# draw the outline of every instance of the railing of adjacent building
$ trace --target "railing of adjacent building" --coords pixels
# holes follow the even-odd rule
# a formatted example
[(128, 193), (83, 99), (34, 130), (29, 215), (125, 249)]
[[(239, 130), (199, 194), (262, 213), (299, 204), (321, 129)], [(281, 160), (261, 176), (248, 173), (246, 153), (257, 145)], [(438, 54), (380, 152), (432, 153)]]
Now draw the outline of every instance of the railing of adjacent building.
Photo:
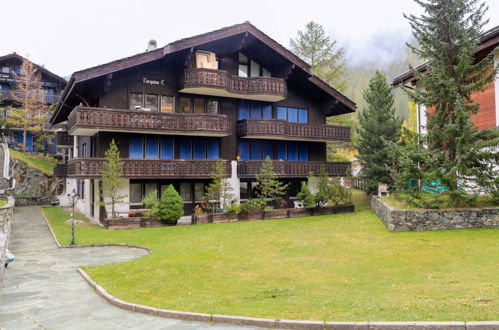
[[(25, 93), (19, 91), (14, 89), (10, 90), (0, 90), (0, 99), (7, 100), (17, 101), (24, 98), (25, 97)], [(37, 98), (37, 101), (41, 103), (47, 104), (51, 104), (55, 103), (59, 100), (61, 95), (59, 94), (50, 94), (40, 93)]]
[(76, 107), (71, 113), (68, 119), (68, 125), (70, 132), (76, 127), (86, 128), (124, 130), (162, 130), (178, 132), (200, 132), (211, 133), (219, 135), (230, 135), (232, 127), (227, 115), (213, 114), (190, 114), (172, 113), (154, 112), (139, 110), (121, 110), (101, 108), (85, 107)]
[(318, 140), (322, 141), (326, 140), (349, 141), (351, 140), (351, 128), (347, 126), (329, 125), (306, 124), (302, 123), (296, 123), (275, 119), (246, 119), (238, 121), (237, 126), (237, 131), (239, 136), (249, 136), (253, 135), (270, 136), (277, 136), (293, 138), (298, 138), (306, 140)]
[[(307, 177), (312, 173), (315, 175), (319, 175), (323, 167), (329, 176), (347, 176), (351, 167), (351, 162), (316, 162), (312, 161), (308, 162), (290, 161), (273, 161), (274, 169), (275, 172), (278, 177)], [(253, 177), (257, 174), (260, 173), (263, 161), (241, 161), (238, 165), (238, 175), (241, 177)]]
[(224, 89), (231, 93), (238, 94), (270, 94), (285, 97), (287, 96), (287, 86), (284, 79), (272, 77), (242, 77), (231, 75), (227, 72), (222, 70), (206, 69), (204, 68), (189, 69), (184, 72), (184, 88), (203, 87), (207, 87)]
[(73, 146), (74, 137), (68, 134), (68, 132), (64, 131), (57, 131), (56, 134), (56, 145), (59, 146)]

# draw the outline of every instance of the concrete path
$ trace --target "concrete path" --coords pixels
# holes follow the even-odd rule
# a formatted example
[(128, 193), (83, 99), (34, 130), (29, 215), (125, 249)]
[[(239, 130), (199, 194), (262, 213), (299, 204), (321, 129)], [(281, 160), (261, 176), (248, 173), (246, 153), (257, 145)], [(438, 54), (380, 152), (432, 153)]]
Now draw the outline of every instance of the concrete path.
[(108, 304), (92, 290), (76, 271), (76, 267), (98, 265), (123, 261), (144, 256), (147, 252), (141, 249), (121, 247), (98, 247), (73, 249), (57, 248), (43, 219), (40, 208), (36, 207), (17, 207), (12, 222), (12, 235), (10, 243), (10, 249), (17, 259), (10, 264), (0, 290), (0, 328), (7, 329), (118, 329), (126, 328), (141, 329), (243, 329), (235, 326), (183, 321), (150, 316), (121, 309)]

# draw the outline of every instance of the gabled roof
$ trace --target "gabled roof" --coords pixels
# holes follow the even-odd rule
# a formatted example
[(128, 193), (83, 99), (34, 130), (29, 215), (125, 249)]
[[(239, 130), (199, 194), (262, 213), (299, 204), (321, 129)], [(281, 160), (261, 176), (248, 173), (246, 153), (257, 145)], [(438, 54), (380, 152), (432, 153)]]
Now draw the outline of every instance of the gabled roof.
[[(499, 43), (499, 24), (491, 29), (484, 32), (480, 37), (480, 41), (479, 46), (477, 52), (479, 52), (490, 48), (493, 50)], [(415, 79), (413, 70), (409, 70), (394, 78), (392, 82), (392, 86), (396, 87), (399, 85)], [(413, 69), (421, 73), (426, 71), (429, 63), (424, 63)]]
[[(191, 37), (178, 40), (168, 44), (164, 47), (138, 54), (86, 69), (74, 72), (70, 79), (61, 99), (63, 103), (67, 96), (73, 88), (75, 84), (139, 65), (163, 58), (167, 55), (183, 50), (236, 35), (249, 34), (271, 48), (286, 59), (292, 63), (293, 67), (301, 69), (306, 75), (309, 81), (328, 94), (335, 98), (351, 111), (355, 111), (356, 107), (355, 103), (341, 93), (319, 78), (313, 75), (311, 67), (304, 61), (264, 33), (248, 22), (234, 25)], [(54, 119), (61, 105), (59, 102), (51, 120)]]
[(14, 53), (9, 54), (2, 56), (0, 56), (0, 63), (6, 60), (12, 59), (16, 59), (22, 62), (22, 61), (27, 60), (34, 64), (38, 70), (39, 69), (42, 73), (43, 73), (55, 80), (56, 80), (62, 84), (60, 85), (66, 85), (67, 81), (63, 78), (55, 74), (48, 70), (43, 66), (39, 65), (20, 55), (14, 52)]

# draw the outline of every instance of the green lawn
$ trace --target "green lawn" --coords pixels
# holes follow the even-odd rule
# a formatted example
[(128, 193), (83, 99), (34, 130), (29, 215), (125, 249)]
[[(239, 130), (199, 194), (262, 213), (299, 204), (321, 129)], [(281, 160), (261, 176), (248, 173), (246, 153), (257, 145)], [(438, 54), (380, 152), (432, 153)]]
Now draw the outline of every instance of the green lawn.
[(5, 199), (0, 199), (0, 207), (2, 207), (6, 205), (8, 201)]
[[(276, 220), (110, 231), (94, 225), (77, 226), (76, 233), (78, 244), (111, 242), (128, 243), (150, 247), (153, 251), (148, 256), (123, 263), (85, 268), (89, 275), (113, 295), (130, 302), (162, 308), (186, 311), (284, 319), (355, 321), (376, 320), (380, 321), (499, 320), (499, 231), (494, 229), (477, 229), (397, 233), (388, 232), (374, 214), (366, 208), (366, 202), (357, 192), (353, 197), (362, 210), (352, 214)], [(70, 241), (70, 226), (62, 222), (70, 217), (62, 208), (51, 207), (44, 210), (62, 245)]]
[(10, 149), (10, 155), (15, 158), (25, 163), (29, 166), (36, 169), (45, 174), (49, 176), (53, 176), (53, 170), (55, 166), (56, 162), (54, 161), (52, 157), (37, 156), (24, 153), (20, 151), (12, 150), (14, 149)]

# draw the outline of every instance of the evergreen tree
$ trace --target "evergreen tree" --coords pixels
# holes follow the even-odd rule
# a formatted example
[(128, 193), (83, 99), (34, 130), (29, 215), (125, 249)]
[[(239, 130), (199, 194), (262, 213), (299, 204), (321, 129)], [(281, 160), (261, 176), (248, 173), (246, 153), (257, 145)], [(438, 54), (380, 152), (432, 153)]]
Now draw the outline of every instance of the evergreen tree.
[(102, 202), (103, 205), (111, 205), (111, 216), (115, 218), (115, 205), (123, 202), (123, 199), (128, 195), (119, 195), (118, 193), (121, 188), (123, 188), (125, 182), (122, 178), (123, 163), (120, 159), (120, 156), (118, 148), (113, 139), (105, 153), (105, 159), (103, 169), (100, 171), (102, 176), (102, 196), (111, 200), (108, 202)]
[(338, 47), (337, 42), (330, 39), (325, 32), (323, 27), (312, 21), (306, 24), (305, 31), (298, 31), (298, 36), (294, 39), (290, 39), (291, 50), (310, 65), (314, 74), (337, 89), (343, 91), (346, 87), (344, 75), (345, 71), (344, 50)]
[(156, 217), (160, 221), (169, 224), (176, 224), (179, 218), (184, 215), (184, 204), (182, 198), (175, 189), (173, 185), (169, 185), (161, 197), (159, 202), (156, 195), (150, 195), (145, 198), (143, 202), (150, 210), (146, 214), (146, 216), (151, 217)]
[(233, 190), (228, 179), (229, 176), (226, 166), (225, 162), (220, 158), (215, 164), (214, 173), (212, 177), (212, 181), (206, 190), (204, 198), (207, 202), (214, 200), (214, 204), (213, 209), (214, 213), (218, 209), (223, 206), (229, 203), (234, 197), (231, 191)]
[(359, 137), (357, 147), (359, 154), (359, 158), (363, 166), (362, 171), (362, 176), (365, 182), (365, 189), (368, 193), (373, 194), (377, 192), (378, 183), (385, 183), (393, 188), (393, 181), (390, 174), (390, 170), (393, 160), (390, 156), (389, 148), (391, 142), (395, 143), (399, 141), (402, 121), (395, 117), (395, 111), (393, 105), (394, 101), (391, 90), (384, 75), (377, 71), (374, 76), (370, 81), (369, 86), (364, 92), (364, 96), (367, 106), (363, 111), (359, 113), (359, 120), (360, 126), (357, 131)]
[(497, 177), (492, 164), (498, 160), (497, 145), (497, 130), (478, 130), (469, 118), (478, 111), (479, 105), (471, 100), (471, 92), (483, 90), (486, 85), (491, 83), (498, 70), (493, 67), (493, 53), (481, 60), (475, 58), (479, 43), (479, 38), (483, 27), (489, 20), (482, 20), (488, 8), (477, 0), (418, 0), (417, 2), (426, 12), (420, 18), (413, 15), (405, 16), (409, 21), (415, 38), (419, 45), (418, 47), (409, 45), (413, 52), (428, 61), (427, 72), (421, 73), (413, 70), (419, 84), (417, 89), (407, 91), (414, 102), (423, 105), (432, 110), (427, 113), (428, 117), (427, 133), (425, 139), (429, 152), (435, 159), (424, 166), (424, 170), (442, 183), (448, 190), (452, 201), (457, 201), (463, 193), (461, 189), (480, 180), (481, 176)]
[(258, 193), (257, 191), (258, 199), (264, 204), (274, 201), (281, 197), (285, 195), (288, 185), (278, 180), (276, 174), (274, 170), (274, 166), (272, 160), (267, 156), (261, 166), (260, 173), (256, 175), (256, 180), (258, 183)]

